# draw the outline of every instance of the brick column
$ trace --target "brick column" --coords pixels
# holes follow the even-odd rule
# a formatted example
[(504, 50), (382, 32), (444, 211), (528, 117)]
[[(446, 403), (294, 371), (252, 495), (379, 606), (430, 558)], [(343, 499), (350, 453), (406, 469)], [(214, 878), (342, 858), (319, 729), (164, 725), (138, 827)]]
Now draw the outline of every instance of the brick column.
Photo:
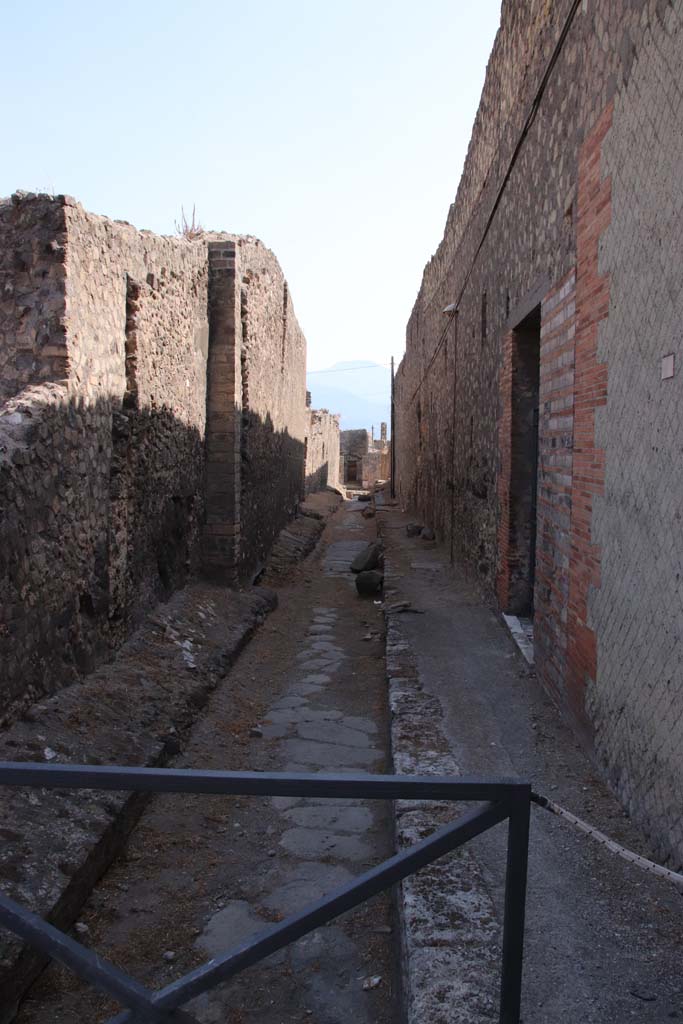
[(593, 540), (592, 518), (594, 497), (604, 493), (605, 453), (595, 442), (595, 412), (607, 401), (608, 366), (598, 358), (598, 335), (600, 323), (608, 316), (610, 284), (608, 276), (601, 273), (599, 267), (599, 246), (601, 233), (609, 226), (611, 218), (611, 179), (601, 177), (601, 152), (604, 139), (611, 125), (613, 108), (610, 103), (580, 149), (579, 159), (576, 304), (577, 313), (574, 391), (574, 446), (571, 503), (571, 559), (570, 563), (567, 635), (567, 692), (569, 705), (577, 722), (589, 737), (592, 729), (584, 708), (585, 690), (590, 681), (595, 681), (597, 672), (597, 639), (589, 621), (588, 600), (591, 589), (600, 586), (600, 547)]
[(206, 468), (205, 487), (205, 519), (202, 548), (202, 568), (207, 577), (226, 583), (236, 583), (240, 537), (240, 443), (242, 392), (240, 359), (241, 349), (240, 298), (238, 256), (234, 242), (209, 242), (208, 249), (209, 271), (209, 346), (207, 376)]

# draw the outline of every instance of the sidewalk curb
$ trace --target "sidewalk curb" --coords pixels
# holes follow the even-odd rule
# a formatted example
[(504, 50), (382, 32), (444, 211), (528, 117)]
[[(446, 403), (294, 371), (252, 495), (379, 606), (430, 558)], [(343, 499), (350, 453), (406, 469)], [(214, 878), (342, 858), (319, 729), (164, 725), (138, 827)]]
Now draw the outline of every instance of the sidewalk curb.
[[(499, 930), (493, 904), (474, 856), (465, 847), (439, 860), (399, 884), (397, 892), (401, 970), (406, 1024), (474, 1024), (495, 1019), (497, 1008), (496, 980), (499, 968), (498, 952)], [(393, 770), (396, 774), (455, 775), (462, 774), (442, 729), (443, 709), (439, 699), (423, 690), (416, 656), (407, 634), (404, 615), (385, 611), (386, 629), (386, 670), (391, 721), (390, 735)], [(441, 803), (396, 801), (394, 805), (395, 848), (402, 849), (429, 835), (440, 824), (457, 817), (463, 807)], [(385, 583), (400, 593), (400, 578), (393, 569), (391, 557), (385, 553)]]

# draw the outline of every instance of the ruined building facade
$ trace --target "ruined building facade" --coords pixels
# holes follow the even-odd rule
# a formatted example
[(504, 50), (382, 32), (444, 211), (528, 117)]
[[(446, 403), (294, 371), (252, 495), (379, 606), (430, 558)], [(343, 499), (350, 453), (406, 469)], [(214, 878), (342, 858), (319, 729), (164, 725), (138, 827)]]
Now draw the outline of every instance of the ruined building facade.
[(341, 482), (353, 488), (369, 488), (378, 480), (387, 480), (390, 472), (390, 444), (387, 440), (386, 424), (381, 423), (380, 438), (376, 439), (365, 429), (353, 429), (342, 431), (340, 437), (340, 462)]
[(209, 235), (195, 241), (161, 237), (89, 213), (69, 197), (18, 195), (0, 205), (0, 717), (89, 671), (124, 639), (150, 608), (196, 573), (229, 584), (249, 580), (265, 560), (275, 536), (294, 513), (314, 466), (306, 465), (305, 340), (295, 316), (286, 281), (274, 255), (255, 238)]
[(340, 483), (340, 415), (332, 414), (327, 409), (315, 410), (309, 408), (311, 394), (307, 393), (306, 469), (305, 492), (309, 493), (322, 490), (327, 487), (338, 490)]
[(596, 0), (516, 3), (506, 0), (457, 197), (449, 212), (444, 237), (428, 266), (408, 325), (406, 352), (396, 377), (397, 492), (401, 502), (420, 514), (457, 557), (464, 557), (506, 613), (533, 616), (536, 667), (542, 682), (563, 709), (661, 855), (683, 861), (683, 821), (680, 810), (683, 746), (681, 455), (683, 448), (681, 324), (683, 320), (683, 191), (679, 174), (683, 161), (683, 5), (677, 0)]
[(376, 438), (372, 430), (368, 452), (363, 461), (363, 474), (364, 486), (371, 487), (378, 481), (387, 481), (391, 474), (390, 458), (390, 442), (387, 438), (387, 424), (382, 422), (380, 426), (380, 437)]
[(363, 461), (369, 451), (370, 443), (369, 432), (365, 429), (349, 429), (341, 432), (340, 439), (340, 454), (343, 483), (355, 487), (363, 487)]

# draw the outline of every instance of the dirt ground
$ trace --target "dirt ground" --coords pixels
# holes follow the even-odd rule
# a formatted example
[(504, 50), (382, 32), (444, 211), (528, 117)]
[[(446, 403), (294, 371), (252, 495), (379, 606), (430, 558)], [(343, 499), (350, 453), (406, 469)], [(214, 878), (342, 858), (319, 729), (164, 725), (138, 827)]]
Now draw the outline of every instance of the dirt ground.
[[(162, 796), (151, 800), (123, 855), (100, 881), (81, 916), (76, 936), (151, 988), (159, 988), (287, 914), (299, 910), (393, 852), (389, 808), (375, 803), (272, 798)], [(357, 596), (348, 565), (354, 554), (375, 536), (374, 522), (362, 519), (358, 502), (346, 502), (329, 520), (317, 550), (281, 580), (271, 577), (266, 583), (278, 591), (279, 607), (266, 621), (213, 696), (173, 766), (228, 769), (314, 771), (385, 771), (388, 765), (388, 733), (381, 608)], [(380, 897), (315, 932), (186, 1007), (201, 1023), (340, 1024), (349, 1020), (387, 1024), (398, 1019), (392, 910), (389, 897)], [(18, 1024), (68, 1024), (82, 1020), (103, 1022), (120, 1009), (56, 965), (46, 970), (20, 1009)], [(319, 497), (324, 506), (336, 501), (330, 494)]]

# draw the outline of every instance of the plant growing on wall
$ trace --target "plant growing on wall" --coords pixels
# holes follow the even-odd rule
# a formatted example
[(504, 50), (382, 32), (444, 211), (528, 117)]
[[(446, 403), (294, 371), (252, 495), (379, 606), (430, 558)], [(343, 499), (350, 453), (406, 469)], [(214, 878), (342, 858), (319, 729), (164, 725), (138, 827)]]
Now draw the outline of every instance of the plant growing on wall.
[(176, 234), (181, 237), (191, 241), (199, 239), (204, 235), (205, 231), (199, 220), (197, 219), (195, 206), (193, 203), (192, 216), (191, 221), (188, 221), (184, 211), (184, 207), (181, 206), (181, 216), (180, 221), (174, 221)]

